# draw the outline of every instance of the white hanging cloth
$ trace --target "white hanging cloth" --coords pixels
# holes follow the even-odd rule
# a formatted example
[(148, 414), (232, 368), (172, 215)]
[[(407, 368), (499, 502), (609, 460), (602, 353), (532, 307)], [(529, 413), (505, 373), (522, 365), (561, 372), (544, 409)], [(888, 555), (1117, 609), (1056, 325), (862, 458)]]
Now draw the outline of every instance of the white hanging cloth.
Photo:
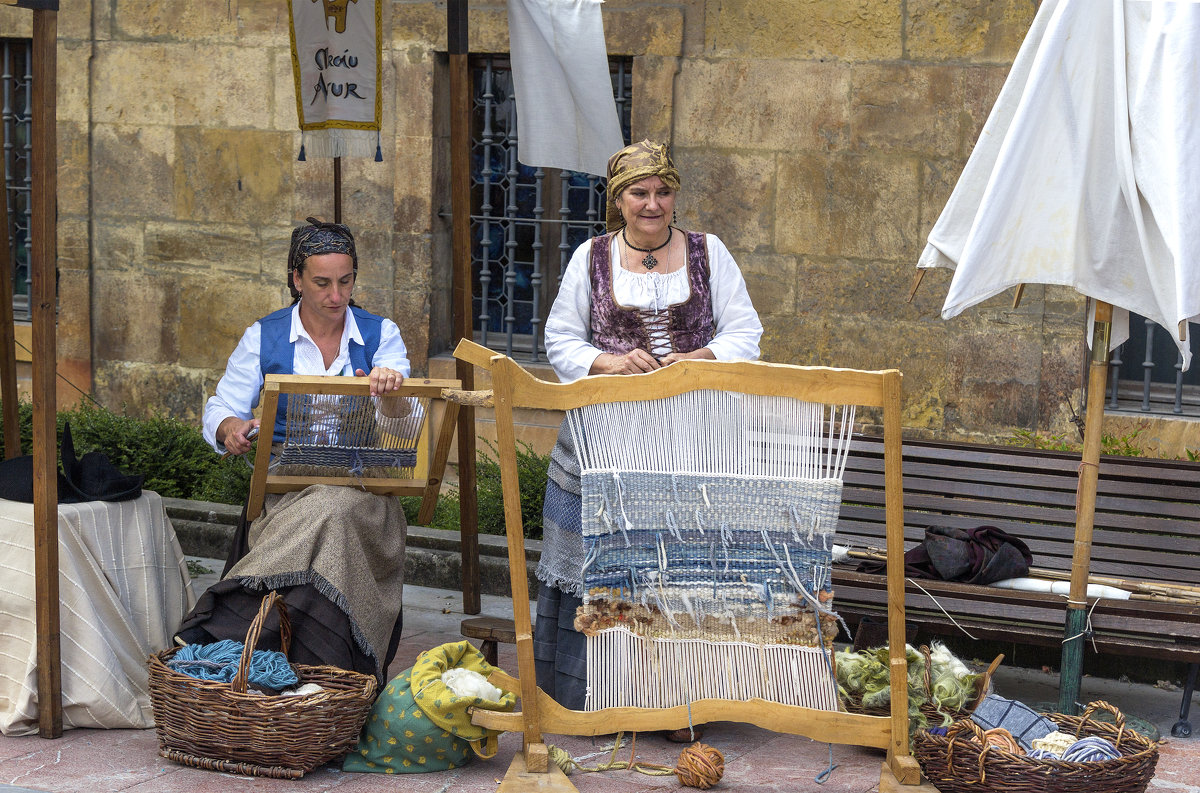
[(1179, 322), (1200, 316), (1200, 124), (1200, 2), (1187, 0), (1044, 0), (953, 194), (931, 232), (917, 267), (946, 267), (956, 270), (941, 313), (944, 319), (1022, 282), (1064, 285), (1114, 306), (1112, 347), (1128, 338), (1128, 310), (1166, 327), (1178, 345), (1186, 368), (1192, 359), (1188, 341), (1179, 337)]
[(526, 165), (579, 171), (605, 176), (608, 158), (624, 146), (611, 83), (599, 0), (508, 0), (511, 63), (516, 96), (519, 160)]

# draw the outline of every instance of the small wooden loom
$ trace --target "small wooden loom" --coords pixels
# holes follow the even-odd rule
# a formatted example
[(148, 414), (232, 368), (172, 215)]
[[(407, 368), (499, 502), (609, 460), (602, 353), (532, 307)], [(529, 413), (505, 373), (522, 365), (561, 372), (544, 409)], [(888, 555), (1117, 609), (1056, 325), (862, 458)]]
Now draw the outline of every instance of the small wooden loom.
[[(870, 716), (756, 699), (707, 698), (669, 707), (605, 707), (599, 710), (573, 711), (565, 709), (536, 686), (531, 623), (527, 608), (514, 608), (519, 679), (497, 670), (490, 681), (521, 696), (521, 712), (474, 711), (473, 723), (493, 729), (523, 733), (523, 750), (516, 755), (500, 789), (501, 793), (530, 790), (569, 791), (577, 790), (550, 760), (543, 734), (600, 735), (620, 730), (639, 731), (675, 729), (713, 721), (733, 721), (752, 724), (776, 732), (806, 736), (815, 740), (883, 748), (888, 754), (881, 770), (881, 791), (920, 783), (919, 767), (909, 753), (907, 678), (904, 626), (903, 549), (900, 408), (901, 376), (899, 370), (865, 371), (743, 362), (684, 361), (644, 376), (592, 376), (564, 385), (539, 381), (510, 359), (464, 340), (456, 350), (455, 356), (491, 370), (514, 604), (524, 602), (528, 588), (512, 411), (521, 408), (570, 411), (592, 405), (664, 400), (698, 391), (785, 398), (829, 405), (858, 405), (882, 409), (885, 443), (890, 669), (893, 696), (889, 716)], [(698, 415), (691, 420), (702, 423), (710, 417)]]
[[(424, 524), (432, 519), (460, 407), (458, 403), (443, 400), (443, 391), (459, 389), (459, 380), (407, 379), (393, 395), (411, 400), (410, 416), (396, 421), (403, 432), (380, 431), (370, 393), (369, 377), (281, 375), (267, 374), (264, 383), (262, 425), (247, 504), (247, 520), (253, 520), (262, 513), (265, 494), (291, 492), (316, 484), (351, 486), (379, 494), (421, 496), (418, 522)], [(432, 445), (425, 478), (416, 478), (418, 444), (428, 421)], [(282, 445), (262, 441), (272, 436), (276, 414), (284, 412), (286, 438)], [(281, 460), (287, 473), (272, 471), (272, 453)]]

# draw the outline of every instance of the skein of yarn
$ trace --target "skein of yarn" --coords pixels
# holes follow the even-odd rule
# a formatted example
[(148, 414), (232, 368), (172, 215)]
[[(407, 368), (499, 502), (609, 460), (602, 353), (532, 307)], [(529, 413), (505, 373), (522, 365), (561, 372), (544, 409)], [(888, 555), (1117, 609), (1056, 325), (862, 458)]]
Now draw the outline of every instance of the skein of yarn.
[(717, 784), (723, 776), (724, 768), (724, 759), (722, 753), (714, 747), (697, 742), (687, 747), (681, 753), (674, 772), (682, 785), (700, 789), (708, 789)]
[(996, 727), (983, 732), (983, 736), (986, 744), (1017, 755), (1024, 755), (1025, 753), (1023, 749), (1007, 729), (1000, 727)]
[(1120, 753), (1112, 743), (1105, 739), (1097, 736), (1088, 736), (1077, 741), (1063, 752), (1061, 759), (1067, 762), (1093, 762), (1114, 759), (1120, 757)]

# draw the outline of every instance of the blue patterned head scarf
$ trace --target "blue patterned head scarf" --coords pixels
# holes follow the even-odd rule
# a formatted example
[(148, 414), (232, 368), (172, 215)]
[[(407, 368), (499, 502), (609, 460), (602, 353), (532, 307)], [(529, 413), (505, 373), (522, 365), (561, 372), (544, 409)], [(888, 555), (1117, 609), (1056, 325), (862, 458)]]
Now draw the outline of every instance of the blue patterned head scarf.
[(352, 258), (353, 270), (357, 275), (358, 261), (353, 234), (346, 225), (338, 223), (327, 223), (312, 217), (306, 218), (307, 225), (295, 228), (292, 233), (288, 262), (288, 286), (294, 302), (301, 296), (294, 286), (295, 273), (303, 268), (304, 263), (310, 256), (335, 253), (347, 254)]

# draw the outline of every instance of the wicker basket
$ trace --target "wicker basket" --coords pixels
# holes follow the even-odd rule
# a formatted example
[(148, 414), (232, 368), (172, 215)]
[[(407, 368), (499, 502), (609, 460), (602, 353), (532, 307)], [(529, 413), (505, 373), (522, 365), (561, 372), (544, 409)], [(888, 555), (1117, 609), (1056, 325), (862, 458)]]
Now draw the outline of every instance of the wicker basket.
[[(1142, 793), (1153, 776), (1158, 757), (1157, 743), (1125, 728), (1123, 714), (1108, 702), (1098, 701), (1088, 705), (1083, 715), (1046, 714), (1062, 731), (1080, 737), (1097, 736), (1113, 742), (1121, 756), (1110, 760), (1087, 762), (1066, 762), (1052, 759), (1037, 760), (992, 746), (983, 746), (982, 729), (969, 718), (951, 725), (945, 736), (933, 735), (923, 729), (914, 736), (914, 753), (926, 778), (942, 793), (1130, 793)], [(1098, 710), (1108, 710), (1115, 716), (1115, 723), (1095, 721), (1091, 717)]]
[(302, 683), (316, 683), (325, 690), (307, 696), (270, 696), (246, 693), (246, 681), (251, 655), (266, 619), (273, 608), (279, 612), (282, 651), (286, 655), (291, 639), (291, 628), (284, 601), (274, 590), (264, 597), (260, 609), (249, 627), (237, 674), (231, 682), (205, 681), (172, 670), (167, 664), (178, 648), (157, 653), (148, 659), (150, 692), (161, 756), (188, 766), (235, 773), (297, 780), (315, 767), (339, 757), (354, 748), (377, 692), (376, 677), (329, 666), (292, 665)]
[[(964, 709), (943, 709), (939, 711), (938, 706), (929, 698), (932, 686), (931, 673), (931, 649), (923, 644), (919, 649), (925, 660), (923, 684), (926, 701), (919, 708), (930, 725), (939, 725), (945, 723), (945, 713), (953, 720), (959, 720), (968, 717), (991, 690), (991, 677), (1004, 659), (1003, 653), (997, 656), (981, 675), (977, 683), (975, 699)], [(886, 707), (867, 708), (862, 706), (860, 701), (851, 698), (843, 697), (841, 701), (848, 712), (882, 716), (890, 715), (890, 710)]]

